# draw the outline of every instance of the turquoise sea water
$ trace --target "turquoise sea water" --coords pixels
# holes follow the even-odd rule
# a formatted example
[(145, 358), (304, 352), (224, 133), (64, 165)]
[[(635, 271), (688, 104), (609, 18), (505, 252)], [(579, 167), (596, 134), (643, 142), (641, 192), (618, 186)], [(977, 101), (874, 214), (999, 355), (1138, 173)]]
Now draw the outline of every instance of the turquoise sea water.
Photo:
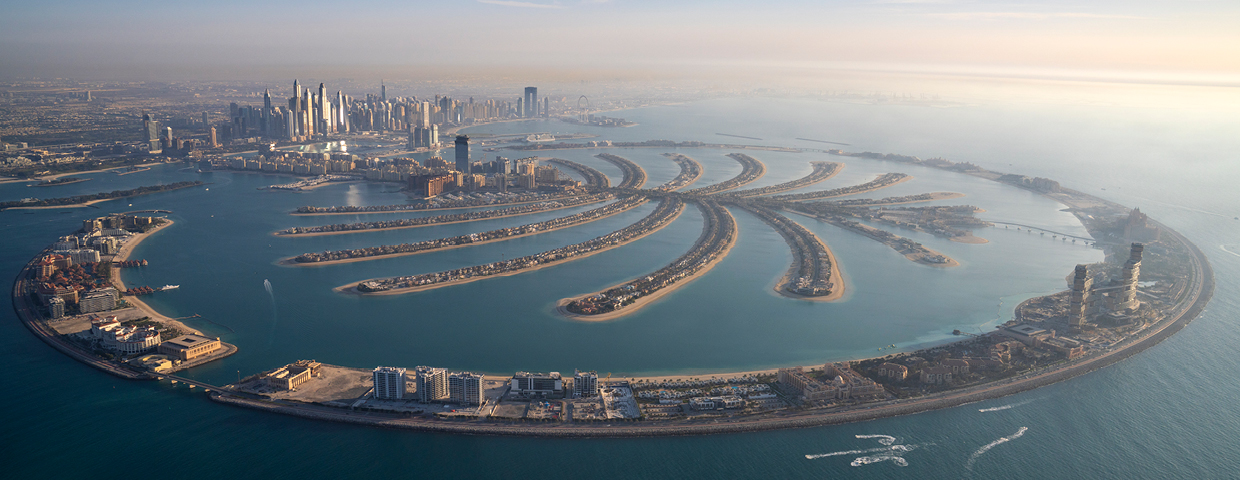
[[(1235, 161), (1237, 121), (1213, 110), (1024, 104), (950, 107), (866, 105), (766, 98), (722, 100), (622, 112), (640, 127), (596, 130), (538, 121), (480, 127), (474, 131), (591, 131), (616, 140), (672, 139), (832, 148), (795, 137), (848, 142), (844, 150), (892, 152), (978, 163), (989, 168), (1057, 178), (1066, 185), (1131, 205), (1184, 233), (1210, 255), (1219, 284), (1208, 311), (1180, 334), (1128, 361), (1078, 379), (1008, 398), (936, 412), (837, 427), (706, 437), (575, 441), (417, 434), (320, 423), (215, 405), (184, 389), (113, 379), (70, 360), (34, 339), (5, 307), (0, 327), (5, 383), (2, 463), (14, 476), (121, 477), (131, 473), (116, 454), (150, 455), (190, 477), (410, 475), (413, 471), (452, 477), (478, 477), (535, 468), (549, 476), (575, 475), (564, 458), (581, 458), (593, 466), (592, 476), (630, 478), (769, 476), (784, 477), (1223, 477), (1234, 472), (1240, 453), (1233, 397), (1237, 394), (1234, 324), (1239, 257), (1220, 247), (1240, 243)], [(1023, 298), (1060, 290), (1073, 264), (1100, 260), (1100, 250), (997, 228), (976, 232), (991, 244), (966, 245), (897, 230), (961, 261), (962, 267), (941, 270), (912, 264), (888, 248), (825, 224), (798, 218), (830, 245), (842, 264), (850, 292), (843, 303), (813, 304), (780, 298), (771, 290), (791, 259), (781, 237), (749, 214), (734, 210), (741, 234), (731, 254), (704, 277), (621, 321), (587, 325), (562, 320), (551, 311), (557, 299), (606, 287), (658, 268), (688, 249), (701, 229), (700, 215), (691, 207), (670, 227), (624, 247), (550, 269), (416, 294), (366, 299), (330, 293), (332, 286), (373, 277), (434, 271), (537, 252), (610, 232), (650, 212), (653, 204), (581, 227), (467, 249), (317, 268), (280, 267), (275, 261), (301, 252), (423, 240), (551, 218), (587, 207), (502, 220), (362, 234), (289, 239), (268, 235), (287, 226), (355, 221), (363, 216), (293, 217), (286, 213), (300, 205), (389, 204), (405, 198), (392, 185), (340, 184), (302, 193), (256, 190), (289, 177), (225, 172), (198, 174), (177, 165), (131, 175), (92, 174), (93, 181), (36, 190), (23, 184), (0, 184), (0, 199), (68, 195), (193, 178), (212, 185), (75, 209), (0, 212), (7, 245), (0, 254), (0, 270), (15, 272), (42, 246), (100, 212), (165, 208), (177, 224), (149, 238), (135, 254), (153, 265), (124, 275), (132, 285), (180, 284), (181, 290), (149, 296), (151, 305), (172, 317), (200, 314), (235, 331), (200, 322), (193, 325), (242, 347), (232, 358), (188, 372), (192, 376), (220, 383), (302, 358), (353, 366), (430, 364), (492, 373), (580, 368), (627, 374), (718, 372), (871, 356), (877, 347), (894, 343), (903, 349), (948, 340), (952, 329), (983, 331), (1006, 319)], [(803, 176), (814, 159), (847, 162), (844, 172), (811, 190), (855, 184), (895, 170), (915, 178), (867, 197), (956, 190), (969, 196), (940, 203), (979, 205), (986, 219), (1018, 221), (1083, 235), (1083, 228), (1055, 202), (987, 181), (909, 165), (808, 153), (747, 152), (769, 166), (760, 187)], [(890, 435), (914, 449), (903, 454), (908, 467), (886, 461), (855, 467), (849, 463), (879, 451), (806, 459), (813, 455), (883, 447), (865, 434)], [(661, 149), (608, 150), (643, 165), (651, 188), (678, 173)], [(697, 187), (730, 178), (741, 170), (722, 149), (681, 149), (707, 167)], [(553, 154), (594, 166), (619, 181), (619, 170), (587, 150)], [(975, 456), (982, 447), (1023, 428), (1026, 433)], [(715, 136), (715, 132), (748, 135), (763, 141)], [(275, 302), (263, 288), (263, 280), (272, 281)]]

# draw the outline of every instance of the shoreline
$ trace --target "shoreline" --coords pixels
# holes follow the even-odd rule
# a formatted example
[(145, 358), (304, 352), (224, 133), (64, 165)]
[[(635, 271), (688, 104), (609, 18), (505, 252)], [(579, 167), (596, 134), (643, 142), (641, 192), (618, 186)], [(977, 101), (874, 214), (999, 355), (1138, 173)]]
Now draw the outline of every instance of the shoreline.
[(970, 234), (965, 236), (951, 237), (949, 240), (954, 242), (966, 244), (984, 244), (989, 243), (989, 240), (987, 239)]
[(373, 295), (395, 295), (413, 293), (467, 283), (485, 279), (516, 275), (539, 270), (543, 268), (554, 266), (588, 257), (598, 253), (602, 253), (636, 241), (661, 230), (675, 221), (683, 213), (684, 207), (683, 202), (678, 212), (662, 225), (649, 231), (625, 241), (583, 254), (521, 270), (485, 276), (474, 276), (452, 281), (427, 285), (387, 290), (380, 292), (361, 292), (356, 289), (357, 285), (369, 281), (382, 279), (370, 279), (354, 282), (334, 288), (333, 291), (340, 293), (362, 296)]
[[(922, 261), (923, 256), (915, 254), (900, 254), (907, 259), (921, 265), (942, 268), (946, 268), (960, 266), (959, 262), (953, 258), (942, 253), (925, 247), (923, 243), (922, 248), (931, 254), (941, 256), (947, 260), (945, 263), (939, 264), (926, 262)], [(786, 210), (786, 211), (811, 218), (820, 222), (829, 224), (845, 230), (851, 230), (847, 227), (842, 227), (807, 214), (801, 212)], [(885, 231), (858, 222), (855, 227), (866, 231), (885, 232)], [(871, 236), (864, 235), (873, 240), (877, 241), (891, 247), (884, 242), (875, 239)], [(902, 239), (907, 237), (898, 237)], [(835, 265), (833, 260), (833, 266)]]
[(827, 199), (844, 197), (872, 192), (900, 184), (913, 179), (915, 177), (906, 174), (903, 178), (891, 183), (853, 192), (823, 197), (808, 198), (804, 199), (788, 200), (795, 202), (807, 202), (827, 200)]
[[(1073, 378), (1116, 363), (1145, 350), (1176, 333), (1190, 323), (1205, 309), (1215, 289), (1213, 271), (1204, 253), (1181, 234), (1157, 222), (1153, 222), (1188, 250), (1187, 263), (1191, 268), (1183, 298), (1167, 308), (1163, 319), (1126, 338), (1112, 350), (1095, 351), (1083, 358), (1054, 365), (1050, 371), (1029, 371), (1018, 377), (968, 386), (919, 398), (868, 403), (826, 411), (801, 412), (778, 418), (765, 417), (740, 420), (685, 422), (640, 421), (628, 426), (570, 424), (543, 426), (533, 422), (518, 423), (493, 420), (458, 422), (424, 419), (372, 413), (358, 414), (338, 409), (254, 401), (219, 392), (219, 387), (210, 387), (213, 401), (297, 416), (365, 425), (428, 431), (504, 435), (579, 437), (620, 437), (710, 434), (809, 427), (856, 422), (947, 408), (1023, 392)], [(100, 366), (101, 361), (85, 359), (56, 345), (59, 340), (40, 334), (37, 322), (25, 320), (26, 325), (47, 343), (76, 359), (105, 370), (113, 367)], [(1055, 196), (1044, 195), (1070, 207), (1080, 201), (1112, 203), (1087, 194), (1071, 191), (1074, 195)], [(174, 223), (166, 219), (168, 223), (132, 238), (114, 258), (128, 258), (134, 248), (148, 236)], [(22, 319), (27, 318), (19, 304), (26, 305), (20, 288), (30, 267), (29, 263), (20, 274), (13, 290), (14, 308)], [(671, 224), (683, 210), (683, 204), (681, 210), (663, 225), (619, 244), (570, 259), (582, 258), (638, 240)], [(494, 276), (514, 275), (564, 262), (557, 262), (525, 270), (466, 279), (462, 283)], [(822, 243), (832, 263), (832, 276), (838, 269), (838, 263), (826, 243)], [(430, 287), (437, 288), (454, 283), (447, 282)], [(118, 274), (113, 276), (113, 282), (121, 282)], [(412, 287), (414, 291), (430, 288)], [(820, 242), (816, 234), (807, 232)], [(842, 297), (844, 287), (840, 276)], [(712, 373), (717, 376), (730, 373)]]
[(822, 245), (831, 263), (831, 278), (839, 282), (839, 288), (824, 296), (807, 296), (789, 292), (784, 288), (790, 283), (794, 273), (801, 261), (800, 254), (786, 236), (779, 232), (789, 246), (793, 256), (793, 261), (791, 266), (779, 280), (774, 289), (779, 295), (789, 298), (819, 302), (833, 302), (842, 299), (845, 294), (847, 287), (837, 260), (828, 244), (815, 234), (806, 229), (807, 233)]
[(650, 201), (649, 196), (643, 201), (635, 205), (631, 208), (614, 212), (607, 215), (595, 218), (585, 222), (560, 226), (555, 228), (477, 242), (449, 246), (447, 247), (391, 254), (317, 262), (300, 263), (295, 261), (296, 257), (288, 257), (278, 260), (276, 264), (282, 266), (312, 267), (333, 265), (414, 255), (450, 250), (470, 246), (481, 245), (552, 232), (563, 229), (586, 224), (605, 219), (618, 214), (627, 212), (646, 204)]
[(10, 207), (3, 210), (39, 210), (46, 209), (69, 208), (84, 208), (95, 204), (127, 197), (115, 197), (117, 198), (100, 199), (88, 201), (89, 202), (60, 205), (36, 206), (26, 206)]
[[(1126, 344), (1117, 349), (1090, 356), (1052, 370), (994, 382), (989, 382), (918, 398), (862, 404), (826, 411), (799, 412), (775, 418), (759, 418), (721, 423), (717, 420), (666, 422), (640, 420), (619, 425), (588, 423), (549, 425), (532, 422), (493, 419), (456, 421), (405, 417), (401, 415), (369, 412), (362, 416), (337, 408), (255, 401), (217, 391), (210, 393), (210, 400), (223, 404), (318, 420), (415, 431), (504, 436), (578, 438), (617, 437), (661, 437), (752, 432), (815, 427), (853, 423), (940, 410), (1012, 395), (1069, 380), (1122, 361), (1157, 344), (1181, 330), (1199, 315), (1211, 299), (1214, 289), (1213, 271), (1200, 250), (1177, 232), (1167, 231), (1188, 247), (1194, 267), (1195, 285), (1191, 301), (1138, 336), (1125, 340)], [(739, 376), (745, 374), (772, 374), (777, 368), (744, 372), (690, 374), (642, 377), (636, 376), (627, 377), (652, 380), (700, 377), (704, 375), (723, 376)]]
[(962, 198), (968, 195), (957, 192), (931, 192), (930, 194), (932, 198), (924, 200), (913, 200), (901, 202), (882, 203), (856, 204), (844, 205), (848, 207), (883, 207), (891, 205), (901, 205), (934, 201)]
[[(181, 321), (166, 316), (158, 312), (136, 296), (125, 296), (124, 300), (135, 308), (147, 315), (152, 320), (178, 329), (183, 333), (205, 336), (201, 331), (190, 327)], [(117, 262), (127, 260), (137, 246), (149, 236), (174, 224), (173, 220), (165, 218), (165, 223), (147, 232), (137, 234), (123, 245), (115, 256), (111, 257), (113, 262)], [(115, 273), (111, 278), (111, 283), (122, 292), (127, 290), (121, 276), (122, 269), (116, 269)]]
[[(562, 299), (556, 303), (556, 311), (563, 316), (572, 320), (590, 323), (603, 322), (613, 320), (635, 312), (704, 275), (727, 256), (735, 245), (739, 234), (739, 229), (733, 216), (732, 241), (718, 254), (714, 260), (693, 274), (674, 283), (671, 288), (663, 288), (653, 294), (642, 297), (631, 304), (620, 309), (598, 315), (582, 315), (569, 312), (565, 306), (577, 298), (593, 296), (616, 287), (613, 286), (603, 290), (580, 296)], [(731, 212), (724, 208), (723, 210), (731, 217)]]
[(528, 212), (492, 217), (423, 224), (372, 229), (338, 231), (289, 234), (282, 234), (279, 232), (272, 232), (271, 235), (281, 238), (295, 238), (373, 232), (425, 227), (455, 224), (498, 219), (502, 219), (560, 210), (575, 207), (592, 205), (616, 199), (614, 198), (603, 199), (595, 202), (588, 202)]
[[(829, 175), (823, 178), (804, 184), (755, 195), (746, 195), (746, 193), (763, 188), (768, 188), (778, 186), (778, 184), (770, 186), (731, 192), (731, 195), (735, 195), (744, 198), (755, 198), (759, 199), (769, 195), (779, 195), (788, 192), (810, 187), (827, 181), (833, 178), (839, 174), (846, 168), (846, 164), (841, 162), (827, 162), (835, 165), (834, 171)], [(794, 181), (806, 178), (802, 177)]]
[(91, 178), (81, 178), (65, 182), (53, 183), (37, 183), (29, 186), (33, 187), (54, 187), (59, 186), (70, 185), (84, 182), (89, 181), (94, 179)]

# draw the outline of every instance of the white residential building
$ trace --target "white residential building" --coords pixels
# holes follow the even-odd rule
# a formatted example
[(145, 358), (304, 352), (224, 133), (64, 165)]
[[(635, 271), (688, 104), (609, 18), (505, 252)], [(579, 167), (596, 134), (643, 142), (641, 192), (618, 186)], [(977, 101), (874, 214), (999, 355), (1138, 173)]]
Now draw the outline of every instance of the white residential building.
[(395, 367), (379, 367), (374, 368), (373, 375), (374, 398), (381, 399), (398, 400), (403, 398), (406, 392), (405, 379), (406, 369)]
[(466, 405), (481, 405), (483, 402), (483, 376), (465, 372), (461, 372), (452, 374), (448, 376), (448, 382), (449, 398), (451, 402)]

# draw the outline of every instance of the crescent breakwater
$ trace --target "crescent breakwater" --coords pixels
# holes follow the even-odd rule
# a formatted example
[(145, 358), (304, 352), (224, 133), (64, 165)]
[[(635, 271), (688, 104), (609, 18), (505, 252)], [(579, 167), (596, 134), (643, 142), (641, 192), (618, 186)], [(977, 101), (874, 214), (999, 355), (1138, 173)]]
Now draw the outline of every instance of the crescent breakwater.
[(556, 308), (560, 313), (570, 318), (586, 321), (602, 321), (614, 319), (634, 312), (650, 302), (683, 286), (707, 271), (726, 255), (735, 242), (737, 231), (735, 220), (726, 209), (714, 202), (702, 201), (697, 203), (705, 221), (702, 233), (690, 251), (674, 260), (668, 265), (655, 272), (626, 283), (574, 299), (561, 300)]
[(647, 202), (648, 198), (637, 195), (630, 195), (616, 202), (583, 212), (531, 224), (421, 242), (314, 253), (307, 253), (280, 261), (280, 265), (317, 266), (371, 260), (418, 254), (427, 252), (503, 241), (557, 230), (603, 219), (635, 208)]
[[(258, 398), (234, 391), (232, 386), (218, 387), (197, 382), (190, 384), (210, 388), (212, 401), (309, 418), (384, 427), (429, 431), (503, 435), (582, 437), (606, 437), (708, 434), (808, 427), (853, 422), (940, 409), (1013, 394), (1061, 381), (1113, 364), (1154, 345), (1183, 328), (1205, 309), (1215, 287), (1212, 271), (1203, 253), (1179, 233), (1151, 221), (1161, 229), (1165, 240), (1183, 248), (1189, 272), (1165, 306), (1160, 306), (1158, 319), (1107, 348), (1091, 349), (1079, 358), (1025, 371), (1013, 377), (906, 399), (889, 400), (825, 408), (808, 408), (764, 415), (665, 421), (648, 420), (616, 421), (616, 425), (581, 422), (517, 422), (493, 418), (469, 420), (447, 420), (431, 416), (419, 417), (370, 411), (362, 411)], [(1120, 208), (1117, 204), (1068, 189), (1057, 189), (1053, 192), (1039, 192), (1078, 211), (1098, 205)], [(1002, 180), (1009, 176), (974, 168), (957, 169), (951, 166), (926, 164), (1007, 183), (1021, 180)], [(15, 281), (14, 308), (24, 320), (22, 305), (28, 314), (38, 315), (29, 305), (29, 291), (18, 289)], [(676, 203), (675, 212), (664, 223), (670, 222), (684, 206), (676, 194), (664, 193), (662, 202), (649, 219), (669, 204)], [(770, 208), (760, 199), (727, 202), (742, 206)], [(106, 370), (100, 361), (62, 350), (78, 360)], [(40, 331), (28, 321), (27, 326), (47, 342), (51, 334)], [(599, 382), (607, 386), (627, 385), (627, 382)], [(613, 240), (610, 247), (602, 246), (600, 251), (625, 242)], [(27, 278), (29, 264), (18, 279)], [(615, 234), (631, 229), (643, 222), (638, 222)], [(473, 281), (468, 274), (461, 282)], [(24, 295), (26, 302), (18, 302)]]
[(586, 195), (542, 202), (525, 204), (502, 209), (488, 210), (475, 210), (462, 213), (416, 218), (362, 222), (306, 227), (292, 227), (275, 233), (275, 235), (289, 237), (345, 234), (361, 232), (389, 230), (451, 224), (512, 217), (598, 203), (614, 198), (610, 193)]
[(678, 199), (665, 198), (653, 212), (637, 222), (624, 228), (584, 242), (514, 259), (434, 273), (368, 280), (340, 287), (336, 290), (364, 294), (387, 294), (408, 293), (474, 281), (488, 277), (509, 275), (575, 260), (608, 250), (643, 237), (667, 225), (678, 216), (683, 209), (684, 203)]

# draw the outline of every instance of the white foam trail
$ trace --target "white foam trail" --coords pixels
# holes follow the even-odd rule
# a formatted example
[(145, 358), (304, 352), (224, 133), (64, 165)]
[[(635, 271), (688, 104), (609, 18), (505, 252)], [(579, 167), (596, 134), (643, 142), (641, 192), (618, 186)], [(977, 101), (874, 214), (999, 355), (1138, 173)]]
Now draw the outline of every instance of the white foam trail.
[(834, 452), (822, 454), (804, 455), (808, 459), (815, 459), (835, 456), (861, 454), (866, 453), (870, 453), (882, 450), (883, 449), (869, 449), (867, 450), (854, 450)]
[(979, 409), (979, 412), (985, 413), (1005, 410), (1025, 405), (1033, 401), (1031, 400), (1026, 400), (1017, 403), (1004, 405), (996, 407), (994, 407)]
[(908, 461), (899, 456), (891, 455), (883, 455), (879, 456), (867, 456), (859, 457), (852, 461), (850, 465), (856, 467), (879, 462), (890, 461), (899, 466), (904, 467), (908, 466)]
[(891, 436), (885, 435), (855, 435), (855, 438), (860, 439), (866, 439), (875, 438), (879, 439), (879, 443), (883, 445), (890, 445), (895, 444), (896, 438)]
[(269, 333), (268, 346), (272, 344), (274, 337), (276, 326), (278, 322), (278, 314), (276, 301), (274, 295), (272, 284), (268, 279), (264, 279), (264, 288), (270, 297), (273, 316), (273, 322)]
[(808, 459), (815, 459), (836, 456), (865, 454), (883, 452), (895, 452), (897, 455), (909, 452), (916, 449), (918, 445), (894, 445), (887, 447), (881, 447), (869, 449), (842, 451), (820, 454), (804, 455)]
[(1021, 427), (1015, 434), (1000, 438), (982, 447), (971, 455), (966, 464), (966, 469), (972, 470), (971, 469), (977, 458), (991, 449), (999, 445), (1021, 437), (1029, 429), (1026, 427)]
[(1228, 248), (1228, 245), (1220, 245), (1220, 249), (1225, 252), (1235, 256), (1240, 256), (1240, 253), (1239, 253)]

